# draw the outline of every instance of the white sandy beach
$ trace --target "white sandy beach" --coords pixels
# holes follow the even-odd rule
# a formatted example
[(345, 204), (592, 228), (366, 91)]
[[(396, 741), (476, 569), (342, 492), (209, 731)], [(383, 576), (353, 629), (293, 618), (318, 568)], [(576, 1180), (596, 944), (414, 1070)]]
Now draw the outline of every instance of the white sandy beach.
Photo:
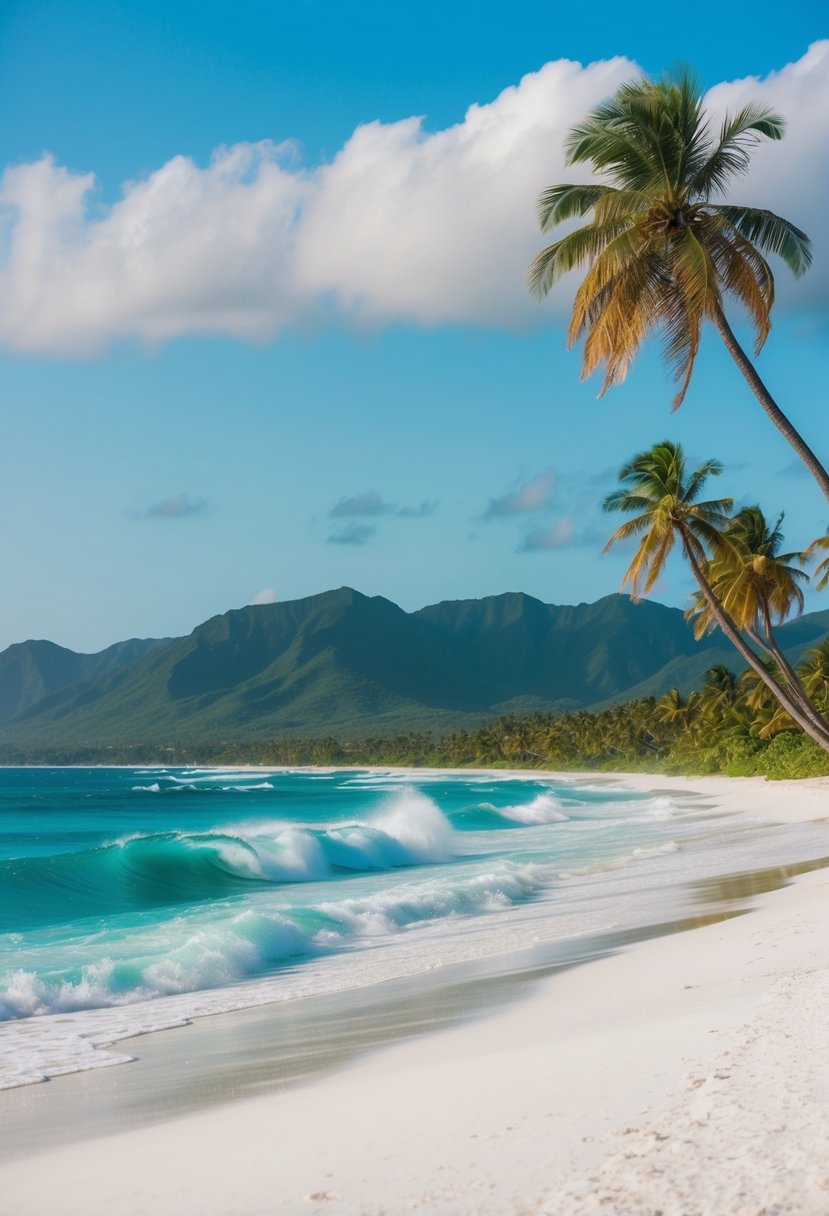
[[(824, 868), (797, 878), (791, 886), (751, 900), (751, 914), (651, 941), (546, 979), (527, 999), (491, 1017), (374, 1052), (324, 1078), (285, 1092), (219, 1106), (198, 1114), (18, 1159), (0, 1168), (0, 1211), (6, 1216), (244, 1216), (322, 1212), (374, 1216), (410, 1213), (482, 1216), (607, 1213), (619, 1216), (824, 1216), (829, 1207), (829, 872)], [(759, 780), (623, 775), (627, 788), (697, 790), (724, 809), (751, 812), (778, 822), (818, 820), (829, 813), (829, 779), (773, 783)]]

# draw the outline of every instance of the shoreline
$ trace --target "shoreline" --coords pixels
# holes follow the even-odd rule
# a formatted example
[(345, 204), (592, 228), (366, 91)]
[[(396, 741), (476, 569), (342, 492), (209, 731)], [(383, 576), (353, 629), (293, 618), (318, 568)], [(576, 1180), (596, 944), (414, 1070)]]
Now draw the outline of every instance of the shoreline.
[[(829, 949), (823, 942), (829, 899), (829, 873), (818, 870), (773, 893), (752, 898), (750, 914), (635, 945), (539, 981), (519, 1002), (481, 1019), (374, 1050), (303, 1086), (56, 1149), (0, 1166), (0, 1192), (18, 1216), (97, 1216), (107, 1211), (152, 1211), (159, 1216), (248, 1215), (261, 1212), (422, 1213), (609, 1213), (753, 1216), (764, 1209), (817, 1216), (829, 1207), (829, 1127), (814, 1087), (829, 1093), (829, 1069), (821, 1075), (829, 1000)], [(671, 778), (660, 775), (515, 771), (514, 776), (562, 779), (662, 792), (696, 792), (724, 811), (747, 812), (778, 824), (814, 821), (829, 815), (829, 778), (770, 783), (761, 778)], [(373, 771), (440, 774), (459, 770), (411, 770), (377, 766)], [(508, 778), (509, 770), (460, 770)], [(158, 1163), (152, 1174), (134, 1168), (148, 1159)]]

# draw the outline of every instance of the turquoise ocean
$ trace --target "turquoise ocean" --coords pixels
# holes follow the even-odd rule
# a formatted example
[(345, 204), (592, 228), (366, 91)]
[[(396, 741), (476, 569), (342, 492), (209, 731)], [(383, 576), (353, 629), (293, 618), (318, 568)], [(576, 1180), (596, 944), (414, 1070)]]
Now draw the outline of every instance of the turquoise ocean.
[(441, 968), (509, 957), (519, 950), (648, 924), (700, 910), (700, 885), (714, 876), (821, 854), (825, 844), (815, 825), (781, 828), (745, 816), (724, 815), (699, 797), (636, 793), (613, 782), (462, 772), (196, 769), (0, 769), (0, 1088), (124, 1060), (120, 1052), (96, 1050), (125, 1038), (208, 1014), (375, 986), (381, 1001), (384, 981), (439, 972)]

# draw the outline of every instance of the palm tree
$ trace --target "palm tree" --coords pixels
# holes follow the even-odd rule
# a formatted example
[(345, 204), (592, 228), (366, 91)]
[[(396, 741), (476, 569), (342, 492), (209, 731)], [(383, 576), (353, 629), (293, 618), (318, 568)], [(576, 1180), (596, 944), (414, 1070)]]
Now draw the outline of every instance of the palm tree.
[(809, 696), (825, 708), (829, 710), (829, 639), (821, 643), (806, 654), (800, 664), (798, 670), (804, 687)]
[[(782, 623), (794, 612), (800, 613), (805, 602), (800, 583), (808, 579), (798, 564), (804, 556), (797, 552), (783, 553), (782, 513), (773, 525), (769, 525), (760, 507), (756, 505), (743, 508), (729, 523), (726, 534), (731, 546), (706, 567), (706, 575), (719, 602), (740, 630), (771, 659), (780, 671), (790, 693), (818, 730), (829, 740), (829, 725), (813, 706), (807, 693), (776, 639), (773, 626)], [(696, 595), (686, 615), (698, 617), (694, 635), (699, 638), (716, 626), (711, 609), (700, 595)]]
[(733, 704), (737, 695), (737, 678), (734, 672), (723, 665), (717, 665), (707, 670), (705, 674), (703, 685), (699, 695), (700, 708), (703, 713), (722, 715)]
[(683, 727), (688, 725), (696, 713), (699, 698), (697, 692), (691, 692), (686, 700), (677, 688), (671, 688), (658, 700), (655, 707), (657, 719), (661, 724)]
[(828, 753), (829, 739), (815, 724), (787, 689), (779, 684), (743, 638), (736, 624), (724, 609), (707, 578), (706, 571), (717, 558), (727, 559), (734, 549), (726, 533), (733, 500), (726, 498), (698, 501), (706, 479), (723, 471), (719, 462), (710, 459), (688, 476), (681, 447), (667, 440), (634, 457), (618, 472), (622, 486), (605, 498), (602, 509), (635, 515), (612, 534), (605, 548), (605, 553), (618, 541), (639, 537), (639, 544), (622, 582), (622, 589), (629, 584), (634, 601), (651, 590), (678, 540), (711, 615), (746, 662), (788, 713)]
[(539, 216), (542, 233), (592, 212), (592, 219), (538, 253), (529, 270), (529, 289), (542, 298), (567, 271), (586, 266), (588, 271), (576, 294), (568, 338), (570, 345), (585, 337), (583, 377), (604, 365), (605, 377), (601, 393), (623, 380), (644, 338), (656, 328), (664, 332), (666, 356), (678, 385), (673, 407), (681, 405), (691, 379), (704, 321), (712, 321), (760, 404), (806, 465), (829, 500), (829, 474), (770, 394), (727, 321), (723, 301), (730, 296), (746, 309), (755, 333), (755, 355), (759, 353), (770, 330), (775, 288), (767, 253), (780, 257), (797, 277), (811, 265), (810, 239), (797, 226), (768, 210), (720, 201), (730, 181), (748, 171), (751, 149), (763, 139), (780, 140), (785, 129), (781, 116), (752, 102), (724, 118), (715, 136), (695, 79), (686, 71), (654, 82), (644, 77), (623, 86), (569, 133), (566, 143), (568, 164), (588, 164), (608, 182), (552, 185), (539, 197)]

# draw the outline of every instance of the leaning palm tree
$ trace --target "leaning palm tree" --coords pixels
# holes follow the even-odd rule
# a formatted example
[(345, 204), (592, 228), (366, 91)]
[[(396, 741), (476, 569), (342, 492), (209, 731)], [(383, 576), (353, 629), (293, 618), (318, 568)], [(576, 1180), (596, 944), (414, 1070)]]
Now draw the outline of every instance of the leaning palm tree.
[(605, 365), (603, 392), (623, 380), (644, 338), (656, 328), (664, 333), (666, 355), (678, 385), (673, 407), (680, 406), (690, 382), (705, 320), (712, 322), (766, 413), (804, 461), (829, 499), (829, 473), (771, 396), (731, 328), (724, 309), (726, 299), (736, 300), (747, 312), (755, 333), (755, 355), (760, 351), (770, 330), (775, 285), (766, 254), (779, 256), (796, 276), (803, 274), (812, 261), (809, 237), (792, 223), (768, 210), (721, 201), (729, 183), (748, 171), (751, 149), (763, 139), (779, 140), (784, 132), (783, 118), (767, 108), (752, 103), (725, 117), (715, 134), (697, 84), (688, 71), (655, 82), (643, 77), (625, 85), (570, 132), (566, 142), (568, 164), (589, 164), (606, 182), (552, 185), (539, 196), (539, 215), (542, 233), (592, 212), (592, 219), (541, 251), (530, 266), (530, 290), (542, 298), (566, 272), (586, 266), (588, 271), (577, 292), (568, 335), (570, 345), (585, 337), (583, 376)]
[(602, 509), (634, 515), (613, 532), (605, 548), (605, 553), (617, 542), (638, 537), (638, 546), (622, 581), (622, 589), (629, 585), (634, 601), (651, 591), (677, 541), (714, 619), (748, 665), (800, 727), (829, 753), (829, 739), (813, 722), (787, 688), (776, 680), (744, 639), (735, 623), (723, 608), (705, 574), (711, 562), (727, 559), (734, 549), (726, 533), (733, 501), (728, 498), (699, 501), (707, 477), (721, 474), (722, 468), (718, 461), (710, 460), (688, 475), (681, 446), (667, 440), (634, 457), (619, 472), (621, 487), (605, 498)]
[[(800, 565), (804, 555), (798, 552), (783, 553), (782, 512), (773, 525), (768, 524), (761, 507), (754, 505), (745, 507), (730, 520), (726, 532), (730, 546), (708, 565), (705, 572), (715, 596), (735, 624), (778, 668), (791, 695), (817, 729), (829, 740), (829, 725), (812, 704), (804, 686), (779, 645), (774, 630), (775, 624), (781, 624), (794, 613), (800, 614), (805, 603), (801, 583), (809, 580)], [(706, 600), (698, 592), (686, 614), (697, 617), (695, 637), (699, 638), (716, 627), (717, 623)]]

